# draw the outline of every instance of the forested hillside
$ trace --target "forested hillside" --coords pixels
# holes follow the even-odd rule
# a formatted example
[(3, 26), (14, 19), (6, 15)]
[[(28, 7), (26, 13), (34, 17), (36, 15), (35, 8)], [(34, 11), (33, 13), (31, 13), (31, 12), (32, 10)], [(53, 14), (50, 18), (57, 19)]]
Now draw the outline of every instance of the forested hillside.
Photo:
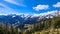
[(10, 25), (7, 20), (6, 24), (2, 24), (4, 23), (0, 22), (0, 34), (60, 34), (60, 16), (57, 17), (49, 18), (45, 20), (42, 20), (33, 24), (24, 24), (24, 27), (22, 29), (21, 27), (19, 28), (13, 25)]

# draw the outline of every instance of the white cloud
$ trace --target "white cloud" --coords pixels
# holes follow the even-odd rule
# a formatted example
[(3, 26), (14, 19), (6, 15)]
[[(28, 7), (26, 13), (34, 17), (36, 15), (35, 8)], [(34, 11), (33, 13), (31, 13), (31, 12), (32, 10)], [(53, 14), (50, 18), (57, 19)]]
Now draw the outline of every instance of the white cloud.
[[(37, 16), (36, 17), (41, 15), (41, 16), (45, 15), (43, 16), (50, 14), (54, 15), (57, 14), (57, 10), (52, 10), (54, 11), (50, 11), (38, 14), (33, 14), (33, 16)], [(59, 11), (59, 13), (60, 13), (60, 12)]]
[(19, 14), (19, 13), (11, 9), (5, 8), (1, 8), (0, 10), (0, 14)]
[(23, 4), (23, 1), (20, 1), (20, 3), (16, 2), (19, 0), (15, 1), (17, 0), (4, 0), (4, 1), (17, 5), (25, 7), (27, 6)]
[[(54, 11), (50, 11), (38, 14), (33, 14), (31, 18), (40, 16), (39, 20), (40, 19), (41, 19), (42, 16), (45, 16), (51, 14), (52, 15), (56, 15), (54, 14), (58, 11), (55, 10)], [(52, 17), (51, 16), (51, 18), (52, 18)]]
[(6, 14), (4, 15), (11, 14), (20, 14), (18, 12), (7, 6), (1, 3), (0, 2), (0, 6), (3, 6), (5, 8), (0, 8), (0, 15), (3, 14), (3, 15)]
[(60, 7), (60, 2), (57, 2), (57, 3), (52, 6), (54, 7)]
[(47, 5), (38, 5), (35, 7), (32, 8), (36, 10), (38, 11), (41, 10), (45, 10), (49, 8), (49, 6)]
[(39, 13), (42, 15), (54, 14), (57, 13), (57, 10), (52, 10), (54, 11), (43, 12), (45, 13)]

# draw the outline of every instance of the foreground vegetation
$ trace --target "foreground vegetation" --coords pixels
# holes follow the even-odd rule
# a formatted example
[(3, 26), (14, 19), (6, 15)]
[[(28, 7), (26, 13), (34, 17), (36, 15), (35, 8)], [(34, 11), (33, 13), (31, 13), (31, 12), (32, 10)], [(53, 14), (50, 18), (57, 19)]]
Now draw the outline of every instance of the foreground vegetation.
[[(0, 34), (60, 34), (60, 17), (54, 17), (54, 18), (50, 18), (45, 20), (42, 20), (33, 24), (30, 24), (28, 25), (26, 24), (28, 27), (25, 27), (21, 29), (20, 28), (17, 28), (14, 26), (13, 25), (9, 25), (9, 23), (8, 22), (6, 24), (0, 23)], [(30, 26), (29, 26), (30, 25)]]

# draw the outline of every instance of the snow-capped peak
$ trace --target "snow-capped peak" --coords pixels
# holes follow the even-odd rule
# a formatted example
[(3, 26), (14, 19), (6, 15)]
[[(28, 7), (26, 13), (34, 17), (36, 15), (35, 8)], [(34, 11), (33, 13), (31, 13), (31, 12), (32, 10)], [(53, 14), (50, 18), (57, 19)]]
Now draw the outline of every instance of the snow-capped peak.
[(17, 16), (12, 16), (12, 18), (16, 17)]

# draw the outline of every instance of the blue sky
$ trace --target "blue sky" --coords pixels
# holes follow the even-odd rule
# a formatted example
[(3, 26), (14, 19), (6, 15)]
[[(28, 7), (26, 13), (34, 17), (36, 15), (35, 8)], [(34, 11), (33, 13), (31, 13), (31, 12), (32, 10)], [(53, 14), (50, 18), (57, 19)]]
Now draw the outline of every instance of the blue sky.
[(0, 0), (0, 14), (37, 14), (46, 13), (50, 13), (57, 10), (60, 10), (60, 0)]

